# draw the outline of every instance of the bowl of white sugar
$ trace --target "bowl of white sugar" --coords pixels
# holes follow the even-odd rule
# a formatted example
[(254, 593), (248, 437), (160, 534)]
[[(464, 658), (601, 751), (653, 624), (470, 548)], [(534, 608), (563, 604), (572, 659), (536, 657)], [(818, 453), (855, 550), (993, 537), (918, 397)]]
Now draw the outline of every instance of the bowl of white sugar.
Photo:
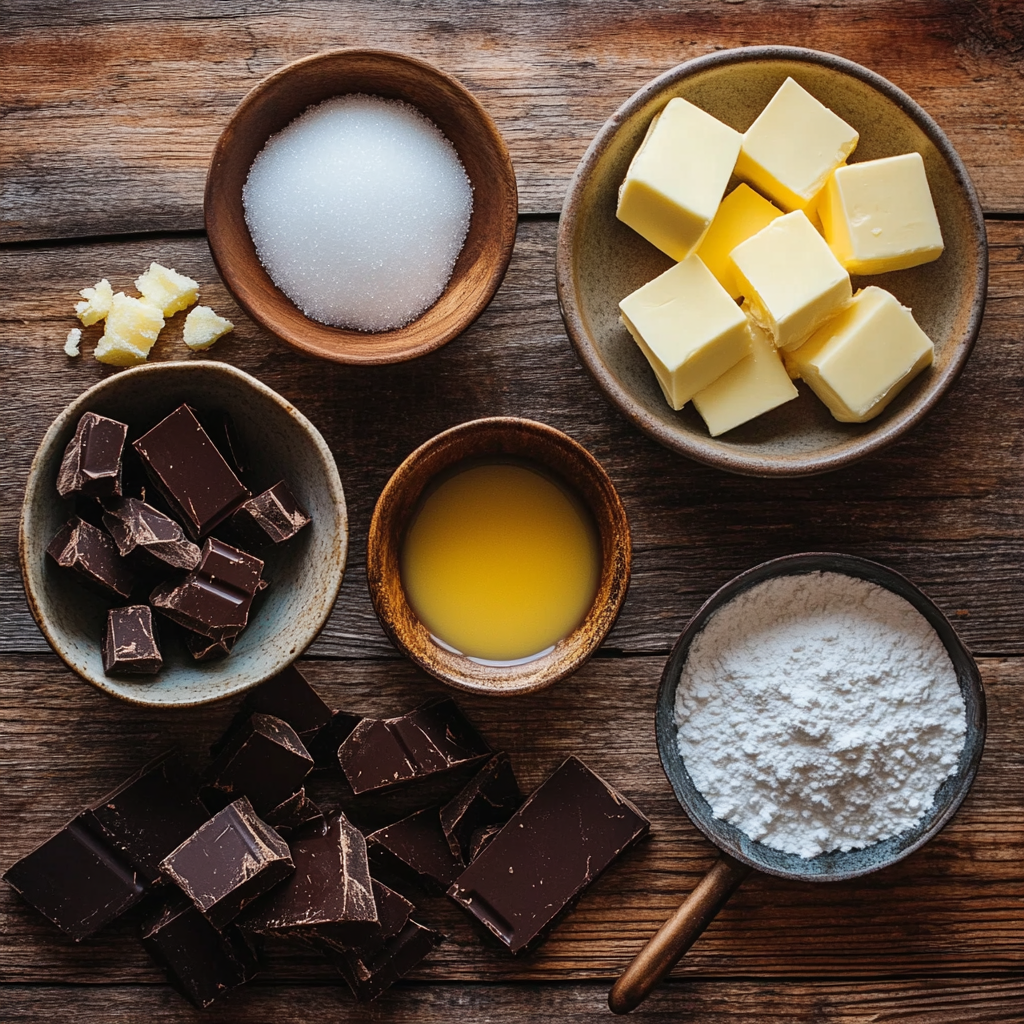
[(215, 262), (229, 290), (252, 317), (284, 341), (307, 354), (343, 363), (379, 364), (403, 361), (431, 352), (460, 334), (484, 309), (501, 283), (514, 246), (518, 201), (514, 172), (501, 134), (479, 102), (454, 78), (418, 59), (389, 51), (345, 49), (316, 54), (282, 67), (252, 90), (234, 112), (213, 153), (205, 193), (206, 228)]

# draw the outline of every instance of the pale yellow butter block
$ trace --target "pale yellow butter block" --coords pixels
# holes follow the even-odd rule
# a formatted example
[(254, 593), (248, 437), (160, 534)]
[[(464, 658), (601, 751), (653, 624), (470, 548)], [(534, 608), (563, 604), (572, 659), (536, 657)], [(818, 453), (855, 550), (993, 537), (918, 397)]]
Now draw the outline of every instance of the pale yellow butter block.
[(750, 352), (750, 339), (745, 315), (698, 257), (693, 255), (674, 266), (621, 301), (619, 306), (623, 321), (650, 363), (672, 408), (681, 409), (693, 394), (707, 386)]
[(834, 170), (843, 163), (855, 149), (860, 135), (854, 129), (791, 78), (787, 78), (745, 134), (735, 170), (738, 176), (751, 183), (786, 211), (807, 210)]
[(105, 331), (94, 353), (97, 360), (113, 365), (132, 365), (145, 361), (165, 322), (160, 310), (148, 302), (119, 292), (113, 296), (111, 308), (106, 318)]
[(153, 262), (147, 271), (134, 282), (136, 286), (146, 300), (161, 311), (164, 317), (169, 317), (175, 313), (188, 307), (198, 300), (198, 282), (175, 271)]
[(213, 345), (219, 338), (233, 330), (234, 326), (232, 322), (217, 315), (210, 307), (202, 306), (196, 306), (186, 317), (183, 333), (183, 340), (188, 347), (194, 350), (204, 350)]
[(772, 221), (782, 215), (781, 211), (745, 184), (741, 184), (723, 199), (708, 230), (697, 250), (697, 254), (734, 299), (739, 299), (742, 294), (735, 277), (734, 267), (730, 259), (730, 253), (737, 245), (758, 232)]
[(84, 326), (90, 326), (107, 316), (110, 310), (113, 298), (112, 287), (107, 279), (102, 279), (94, 287), (82, 289), (79, 293), (84, 301), (76, 303), (75, 308), (76, 315)]
[(942, 253), (944, 245), (922, 158), (919, 153), (912, 153), (842, 166), (830, 176), (818, 204), (824, 236), (839, 261), (851, 274), (868, 275), (909, 268), (937, 259)]
[(770, 335), (777, 348), (790, 351), (802, 345), (813, 331), (842, 308), (852, 295), (849, 274), (838, 262), (827, 244), (802, 211), (796, 211), (775, 219), (766, 227), (736, 247), (731, 254), (739, 287), (746, 299), (751, 318)]
[(933, 362), (934, 345), (915, 321), (910, 310), (884, 289), (872, 286), (859, 291), (847, 308), (813, 335), (804, 346), (787, 356), (794, 368), (839, 421), (863, 423), (878, 415), (917, 374)]
[(712, 221), (734, 168), (742, 139), (739, 133), (686, 100), (674, 97), (653, 122), (630, 165), (619, 191), (616, 216), (661, 250), (677, 261), (683, 260), (696, 248)]
[(769, 338), (756, 324), (750, 323), (751, 353), (707, 387), (693, 395), (693, 405), (707, 425), (711, 436), (718, 436), (798, 397), (799, 393), (793, 384), (779, 354)]

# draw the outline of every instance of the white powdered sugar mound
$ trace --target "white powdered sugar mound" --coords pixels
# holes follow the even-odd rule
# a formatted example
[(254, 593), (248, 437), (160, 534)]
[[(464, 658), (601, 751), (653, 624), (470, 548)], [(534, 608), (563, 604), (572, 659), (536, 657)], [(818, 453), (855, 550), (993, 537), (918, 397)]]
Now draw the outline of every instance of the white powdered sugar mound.
[(719, 817), (769, 847), (809, 858), (824, 852), (860, 848), (910, 829), (930, 809), (942, 781), (955, 772), (966, 735), (966, 711), (954, 668), (941, 640), (926, 620), (903, 598), (868, 581), (836, 573), (815, 573), (770, 579), (749, 589), (718, 610), (693, 642), (676, 691), (677, 746), (692, 780)]

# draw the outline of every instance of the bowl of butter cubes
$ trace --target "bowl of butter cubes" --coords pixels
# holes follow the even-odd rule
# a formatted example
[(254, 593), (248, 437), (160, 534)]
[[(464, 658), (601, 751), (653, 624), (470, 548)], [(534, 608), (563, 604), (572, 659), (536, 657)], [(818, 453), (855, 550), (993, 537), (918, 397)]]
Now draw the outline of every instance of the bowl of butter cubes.
[(987, 248), (982, 212), (966, 169), (942, 131), (922, 108), (886, 79), (844, 58), (796, 47), (763, 46), (713, 53), (678, 66), (639, 90), (611, 117), (587, 150), (570, 185), (559, 224), (557, 290), (566, 329), (581, 361), (610, 402), (634, 424), (670, 449), (724, 470), (753, 476), (798, 476), (837, 469), (894, 441), (922, 419), (956, 380), (980, 330), (987, 284)]

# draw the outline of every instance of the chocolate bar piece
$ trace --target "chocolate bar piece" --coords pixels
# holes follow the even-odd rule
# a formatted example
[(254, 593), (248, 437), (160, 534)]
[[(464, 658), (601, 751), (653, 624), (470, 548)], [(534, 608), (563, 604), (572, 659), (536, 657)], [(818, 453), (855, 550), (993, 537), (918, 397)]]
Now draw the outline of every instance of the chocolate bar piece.
[(222, 928), (234, 919), (246, 906), (290, 875), (294, 866), (287, 843), (271, 828), (258, 818), (247, 798), (241, 797), (208, 820), (160, 863), (160, 871), (178, 885), (215, 927)]
[(358, 1002), (370, 1002), (379, 996), (398, 980), (414, 969), (430, 952), (444, 941), (443, 935), (410, 919), (397, 935), (386, 941), (382, 947), (372, 952), (333, 952), (329, 949), (324, 950), (346, 981)]
[(453, 852), (442, 829), (437, 807), (421, 810), (395, 823), (370, 834), (367, 839), (371, 862), (375, 868), (392, 877), (411, 879), (430, 891), (443, 892), (455, 881), (465, 867), (460, 855)]
[(634, 805), (576, 758), (571, 756), (528, 800), (447, 891), (450, 895), (514, 953), (520, 953), (536, 946), (560, 916), (578, 900), (584, 891), (617, 857), (647, 833), (651, 823)]
[(435, 774), (476, 764), (492, 755), (489, 747), (451, 698), (439, 698), (430, 701), (406, 715), (386, 720), (366, 719), (359, 723), (339, 748), (338, 758), (343, 774), (356, 795), (388, 788)]
[(334, 710), (328, 723), (321, 728), (307, 744), (307, 748), (314, 759), (314, 771), (325, 771), (337, 768), (339, 747), (363, 719), (361, 716), (340, 710)]
[(255, 955), (237, 928), (230, 926), (222, 932), (216, 928), (181, 894), (172, 892), (167, 900), (143, 926), (141, 937), (143, 945), (157, 963), (164, 968), (171, 984), (198, 1008), (204, 1008), (257, 975), (260, 965)]
[(282, 480), (273, 487), (243, 502), (231, 516), (226, 525), (232, 536), (244, 547), (256, 549), (272, 544), (280, 544), (290, 539), (311, 522), (310, 516), (299, 504), (291, 490)]
[(108, 501), (104, 507), (103, 522), (116, 544), (121, 555), (127, 556), (137, 549), (160, 565), (188, 571), (195, 569), (200, 560), (200, 548), (188, 540), (179, 524), (145, 502), (130, 497)]
[(224, 519), (250, 495), (199, 423), (191, 408), (183, 404), (135, 442), (133, 446), (140, 456), (151, 479), (194, 539), (200, 539)]
[(135, 578), (133, 571), (120, 555), (114, 543), (106, 533), (75, 516), (55, 536), (46, 551), (61, 567), (72, 569), (86, 582), (107, 596), (123, 599), (130, 598)]
[(321, 810), (307, 795), (304, 787), (262, 816), (263, 820), (274, 828), (285, 839), (297, 831), (306, 834), (323, 834), (327, 827), (325, 816)]
[(88, 828), (80, 814), (36, 849), (10, 867), (3, 877), (22, 897), (77, 942), (94, 934), (138, 902), (145, 893), (146, 885), (129, 864)]
[(474, 833), (486, 826), (505, 823), (522, 803), (523, 798), (514, 774), (509, 757), (506, 753), (497, 753), (440, 812), (441, 825), (453, 852), (465, 862), (469, 863), (471, 839)]
[(127, 424), (87, 411), (80, 419), (73, 438), (66, 448), (57, 477), (57, 491), (63, 499), (77, 493), (98, 498), (121, 496), (122, 453), (128, 430)]
[(105, 674), (155, 674), (159, 672), (163, 664), (151, 608), (147, 605), (132, 605), (124, 607), (110, 609), (102, 641), (102, 657)]
[(241, 796), (246, 796), (259, 813), (275, 808), (299, 789), (303, 779), (313, 768), (313, 761), (295, 730), (284, 721), (271, 715), (255, 713), (235, 733), (208, 770), (202, 796), (209, 804), (227, 803)]
[(215, 640), (190, 631), (185, 632), (185, 646), (194, 659), (200, 662), (219, 659), (229, 655), (237, 640), (238, 634), (233, 634)]

